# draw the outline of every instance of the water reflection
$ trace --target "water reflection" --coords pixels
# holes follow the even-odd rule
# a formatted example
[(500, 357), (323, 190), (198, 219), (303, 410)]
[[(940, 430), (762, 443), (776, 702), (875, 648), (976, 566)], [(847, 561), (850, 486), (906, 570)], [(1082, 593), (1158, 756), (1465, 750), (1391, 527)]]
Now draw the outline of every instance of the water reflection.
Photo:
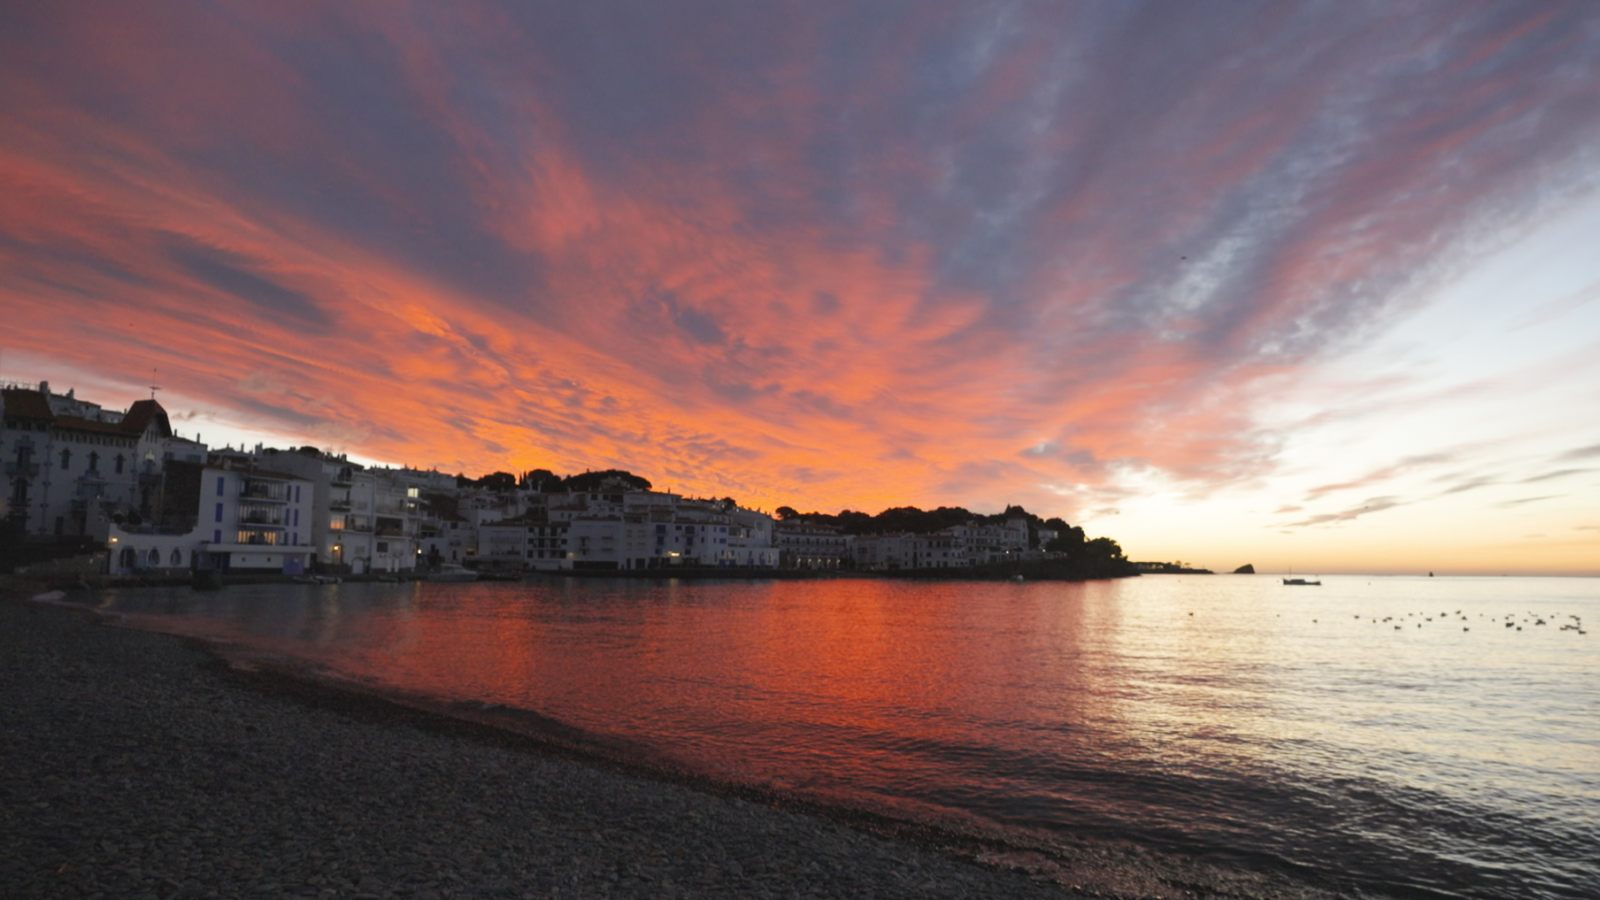
[(596, 734), (621, 736), (705, 770), (881, 808), (985, 819), (1018, 827), (1096, 830), (1189, 849), (1261, 854), (1358, 879), (1490, 897), (1514, 880), (1530, 896), (1581, 896), (1600, 802), (1600, 644), (1553, 628), (1508, 629), (1477, 624), (1507, 613), (1600, 615), (1596, 583), (1580, 579), (1327, 579), (1319, 590), (1284, 589), (1275, 579), (1176, 577), (1081, 584), (922, 584), (886, 581), (707, 583), (561, 580), (520, 584), (364, 584), (240, 587), (213, 594), (130, 590), (112, 598), (118, 609), (159, 613), (316, 663), (345, 677), (449, 699), (476, 700), (539, 712)]

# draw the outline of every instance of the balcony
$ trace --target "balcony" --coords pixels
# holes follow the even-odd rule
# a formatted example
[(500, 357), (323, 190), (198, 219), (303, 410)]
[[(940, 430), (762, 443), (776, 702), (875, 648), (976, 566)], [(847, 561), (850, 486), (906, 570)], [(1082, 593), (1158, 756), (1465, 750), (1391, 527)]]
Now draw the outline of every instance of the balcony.
[(239, 515), (239, 523), (243, 525), (260, 526), (278, 528), (282, 528), (284, 524), (282, 515), (262, 512), (250, 512)]
[(287, 486), (279, 482), (266, 482), (250, 480), (242, 483), (240, 497), (246, 499), (278, 503), (287, 503)]
[(278, 546), (282, 544), (279, 535), (272, 533), (260, 533), (240, 532), (237, 537), (237, 543), (243, 545)]

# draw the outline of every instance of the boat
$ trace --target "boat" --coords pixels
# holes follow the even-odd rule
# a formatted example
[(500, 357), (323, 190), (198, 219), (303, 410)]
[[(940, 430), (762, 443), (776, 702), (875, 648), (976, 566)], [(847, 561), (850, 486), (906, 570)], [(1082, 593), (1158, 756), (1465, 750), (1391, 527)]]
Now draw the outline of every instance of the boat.
[(1306, 586), (1320, 586), (1320, 580), (1310, 580), (1303, 578), (1292, 578), (1286, 577), (1282, 579), (1283, 585)]
[(448, 563), (440, 566), (439, 569), (428, 574), (427, 580), (434, 582), (472, 582), (478, 579), (478, 573), (461, 565)]

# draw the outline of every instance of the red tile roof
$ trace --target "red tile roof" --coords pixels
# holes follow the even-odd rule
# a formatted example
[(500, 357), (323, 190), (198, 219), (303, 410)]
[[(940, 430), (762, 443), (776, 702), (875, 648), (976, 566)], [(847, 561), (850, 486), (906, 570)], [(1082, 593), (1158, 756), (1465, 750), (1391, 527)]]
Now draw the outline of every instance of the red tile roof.
[(3, 391), (4, 410), (6, 417), (52, 420), (54, 415), (44, 394), (36, 390), (9, 388)]
[(153, 420), (157, 423), (161, 434), (168, 437), (172, 436), (173, 432), (166, 412), (155, 399), (138, 400), (131, 405), (121, 424), (122, 429), (128, 433), (138, 435), (145, 432)]
[(77, 431), (104, 434), (110, 434), (125, 438), (137, 437), (137, 435), (129, 434), (120, 423), (110, 423), (63, 415), (56, 417), (54, 425), (58, 429), (67, 429)]

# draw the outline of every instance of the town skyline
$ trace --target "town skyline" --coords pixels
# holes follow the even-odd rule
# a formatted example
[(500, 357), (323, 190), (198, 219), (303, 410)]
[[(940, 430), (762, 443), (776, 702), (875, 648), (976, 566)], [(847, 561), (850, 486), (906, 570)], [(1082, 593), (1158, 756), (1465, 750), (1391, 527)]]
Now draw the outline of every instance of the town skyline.
[(1600, 420), (1600, 305), (1600, 13), (1592, 4), (1420, 3), (1399, 10), (1334, 4), (922, 4), (906, 7), (801, 6), (365, 5), (315, 11), (197, 0), (147, 8), (44, 5), (9, 11), (0, 34), (0, 207), (0, 380), (44, 381), (122, 409), (156, 389), (175, 426), (213, 445), (317, 445), (366, 462), (465, 472), (624, 468), (686, 493), (821, 510), (1016, 504), (1118, 539), (1131, 558), (1314, 572), (1600, 575)]

